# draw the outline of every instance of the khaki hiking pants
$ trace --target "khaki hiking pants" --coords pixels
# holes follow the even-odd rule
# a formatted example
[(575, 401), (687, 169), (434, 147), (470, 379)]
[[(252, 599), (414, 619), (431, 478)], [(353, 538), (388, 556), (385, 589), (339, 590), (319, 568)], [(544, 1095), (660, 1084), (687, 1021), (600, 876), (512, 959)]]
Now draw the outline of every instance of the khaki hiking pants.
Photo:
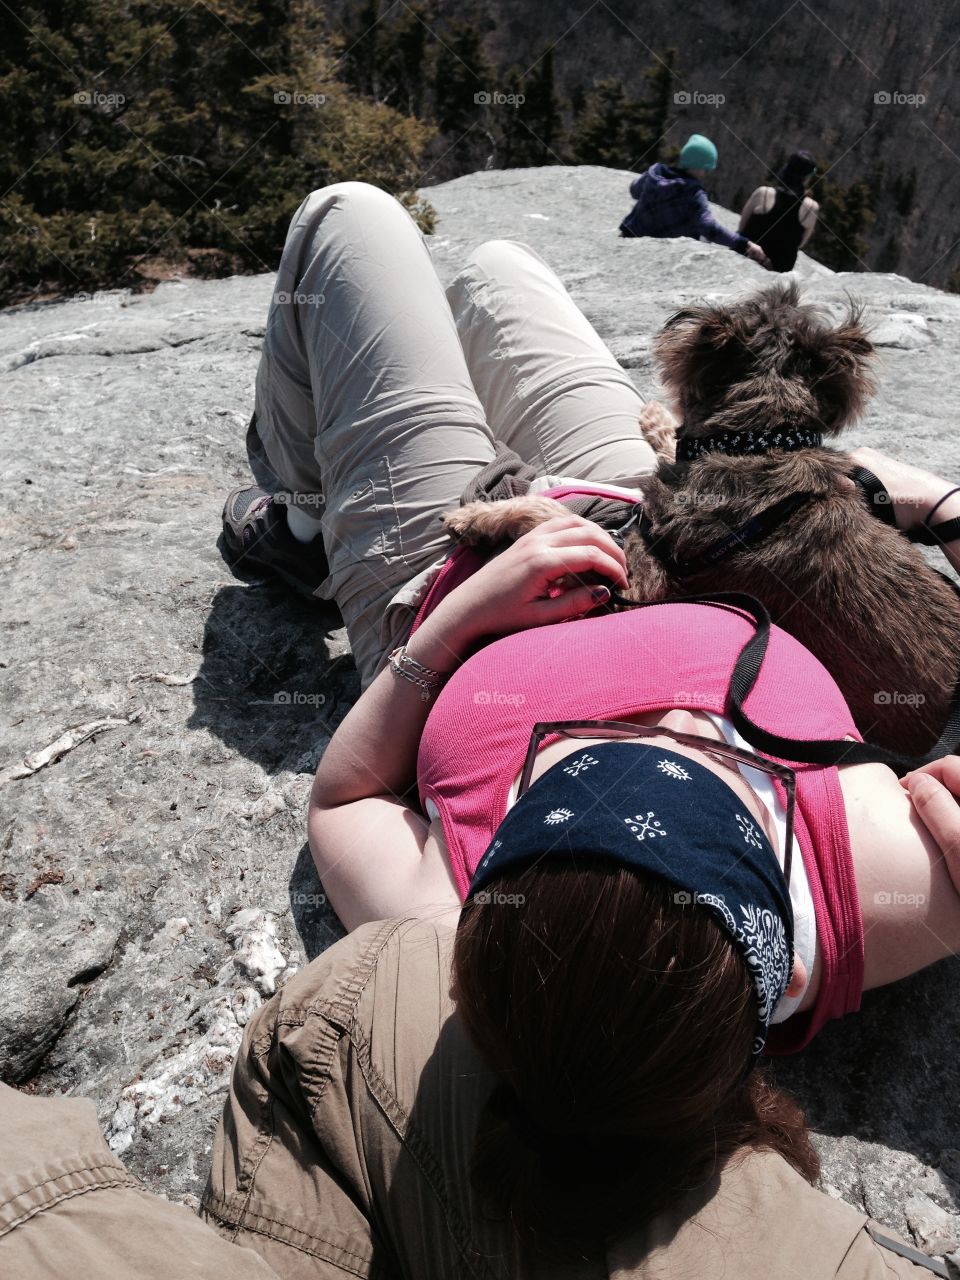
[(406, 637), (419, 595), (409, 585), (445, 555), (449, 544), (437, 517), (458, 505), (463, 487), (495, 456), (494, 440), (501, 441), (544, 474), (632, 485), (656, 466), (655, 454), (638, 431), (642, 397), (548, 265), (528, 246), (499, 239), (478, 246), (445, 292), (432, 264), (427, 241), (403, 207), (384, 191), (360, 182), (342, 182), (311, 192), (292, 220), (276, 279), (257, 377), (255, 419), (248, 443), (254, 477), (267, 489), (288, 491), (305, 514), (319, 516), (330, 573), (317, 592), (339, 606), (364, 686), (370, 682), (387, 652)]

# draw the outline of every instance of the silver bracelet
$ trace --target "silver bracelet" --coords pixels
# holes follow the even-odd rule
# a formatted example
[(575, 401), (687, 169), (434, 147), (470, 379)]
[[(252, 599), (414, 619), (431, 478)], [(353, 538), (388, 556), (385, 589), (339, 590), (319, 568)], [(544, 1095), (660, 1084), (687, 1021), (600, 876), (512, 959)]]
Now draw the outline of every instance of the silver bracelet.
[(421, 700), (425, 702), (430, 700), (432, 691), (441, 687), (448, 677), (446, 674), (427, 667), (413, 659), (407, 652), (407, 644), (402, 644), (391, 652), (388, 659), (391, 667), (397, 675), (418, 686), (421, 690)]

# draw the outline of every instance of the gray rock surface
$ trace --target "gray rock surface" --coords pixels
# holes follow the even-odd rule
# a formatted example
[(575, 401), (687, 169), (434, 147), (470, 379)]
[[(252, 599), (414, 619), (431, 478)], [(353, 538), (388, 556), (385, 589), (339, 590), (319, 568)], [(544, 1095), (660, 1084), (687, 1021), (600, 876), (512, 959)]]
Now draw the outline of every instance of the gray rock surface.
[[(216, 550), (223, 493), (245, 474), (243, 441), (272, 276), (166, 283), (148, 297), (120, 293), (0, 313), (3, 477), (0, 812), (0, 1076), (35, 1090), (92, 1095), (111, 1145), (158, 1190), (190, 1200), (200, 1191), (231, 1061), (248, 1017), (289, 975), (340, 934), (305, 850), (304, 815), (311, 770), (359, 686), (336, 610), (298, 601), (269, 583), (233, 579)], [(807, 1053), (777, 1069), (809, 1109), (829, 1188), (939, 1253), (960, 1244), (960, 1067), (959, 962), (950, 961), (897, 987), (866, 997), (863, 1013), (827, 1028)], [(473, 245), (495, 236), (524, 240), (552, 263), (645, 396), (657, 394), (650, 340), (670, 311), (692, 299), (729, 297), (769, 281), (765, 272), (728, 251), (692, 241), (621, 241), (615, 227), (628, 205), (625, 175), (605, 169), (553, 169), (478, 173), (426, 191), (441, 217), (431, 246), (438, 272), (448, 280)], [(803, 258), (796, 272), (811, 296), (838, 307), (850, 292), (863, 299), (881, 347), (881, 392), (850, 442), (873, 443), (960, 480), (954, 443), (960, 300), (893, 275), (838, 276)], [(62, 757), (34, 769), (54, 742)]]

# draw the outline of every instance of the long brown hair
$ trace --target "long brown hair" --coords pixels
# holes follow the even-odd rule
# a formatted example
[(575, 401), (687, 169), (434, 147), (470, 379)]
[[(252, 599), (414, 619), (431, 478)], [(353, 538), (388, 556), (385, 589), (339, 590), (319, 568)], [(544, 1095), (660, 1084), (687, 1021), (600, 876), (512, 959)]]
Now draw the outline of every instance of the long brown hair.
[(479, 1121), (471, 1170), (474, 1184), (488, 1206), (510, 1220), (523, 1245), (540, 1253), (592, 1255), (625, 1230), (641, 1227), (681, 1195), (705, 1183), (734, 1151), (750, 1146), (774, 1149), (811, 1182), (819, 1170), (800, 1109), (788, 1096), (772, 1086), (761, 1067), (746, 1075), (756, 1023), (756, 998), (748, 973), (732, 941), (704, 908), (689, 905), (663, 880), (626, 868), (549, 863), (515, 872), (487, 885), (481, 903), (466, 905), (457, 931), (453, 968), (453, 996), (469, 1036), (498, 1079)]

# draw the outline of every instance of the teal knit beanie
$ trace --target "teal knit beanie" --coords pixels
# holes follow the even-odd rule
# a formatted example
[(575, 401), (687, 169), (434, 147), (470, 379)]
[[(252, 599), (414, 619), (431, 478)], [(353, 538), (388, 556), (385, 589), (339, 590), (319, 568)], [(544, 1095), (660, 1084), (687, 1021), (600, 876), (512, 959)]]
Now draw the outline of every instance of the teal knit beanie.
[(697, 169), (712, 170), (716, 168), (718, 157), (717, 148), (711, 140), (703, 135), (696, 134), (691, 135), (681, 150), (678, 161), (679, 166), (686, 169)]

